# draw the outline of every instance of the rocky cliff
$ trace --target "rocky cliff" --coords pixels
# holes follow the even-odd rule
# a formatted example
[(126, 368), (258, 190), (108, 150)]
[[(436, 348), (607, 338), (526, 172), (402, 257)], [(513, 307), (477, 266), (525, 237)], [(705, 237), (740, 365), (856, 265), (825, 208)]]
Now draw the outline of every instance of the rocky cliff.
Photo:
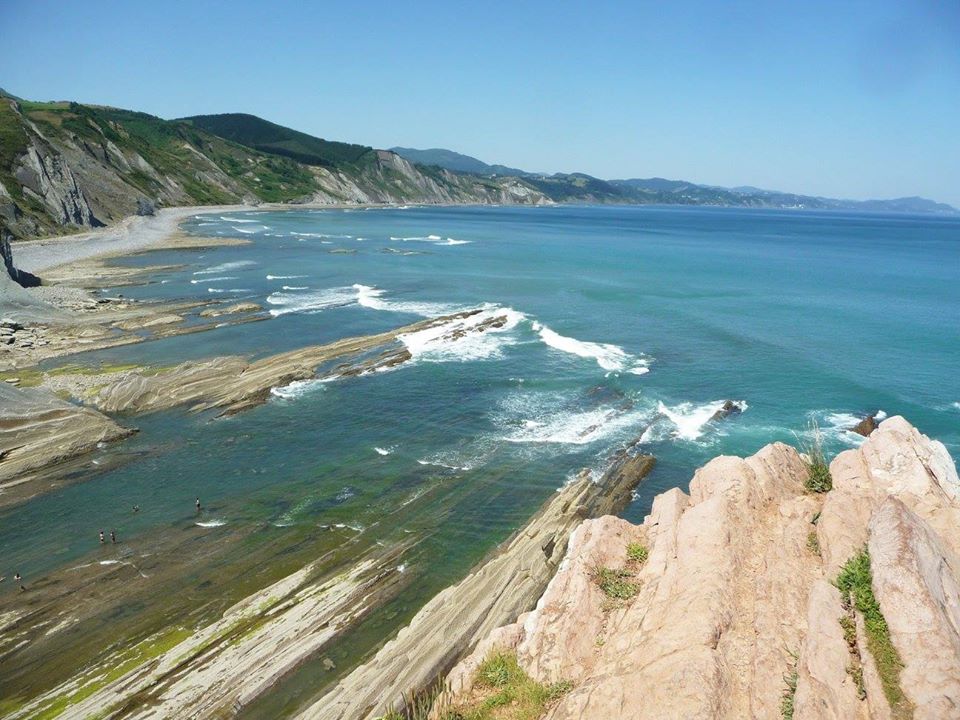
[[(18, 238), (52, 234), (64, 228), (96, 227), (138, 213), (143, 207), (268, 202), (373, 203), (549, 203), (545, 195), (518, 178), (484, 178), (414, 165), (392, 152), (359, 147), (355, 157), (313, 155), (292, 157), (284, 149), (244, 143), (212, 133), (188, 119), (169, 121), (136, 112), (67, 102), (43, 103), (20, 101), (0, 95), (0, 227)], [(327, 147), (340, 146), (298, 133), (302, 137)], [(279, 131), (294, 132), (272, 125)]]
[(573, 534), (560, 569), (533, 610), (490, 634), (446, 679), (447, 690), (434, 705), (434, 718), (462, 717), (489, 702), (496, 685), (485, 665), (493, 655), (513, 657), (532, 682), (560, 690), (543, 706), (549, 719), (598, 718), (958, 718), (960, 711), (960, 487), (955, 466), (942, 444), (921, 434), (900, 416), (884, 421), (860, 448), (841, 452), (830, 465), (833, 489), (821, 494), (806, 491), (807, 459), (785, 444), (772, 444), (748, 458), (718, 457), (694, 474), (688, 494), (675, 489), (656, 497), (650, 515), (638, 526), (610, 516), (583, 522)]

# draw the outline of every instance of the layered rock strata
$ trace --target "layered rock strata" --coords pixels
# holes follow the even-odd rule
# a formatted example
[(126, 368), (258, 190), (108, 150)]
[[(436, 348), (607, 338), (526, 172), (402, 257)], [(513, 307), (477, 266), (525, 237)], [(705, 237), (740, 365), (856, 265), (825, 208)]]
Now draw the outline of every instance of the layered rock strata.
[[(960, 485), (954, 465), (943, 445), (921, 434), (900, 416), (885, 420), (859, 448), (840, 453), (831, 464), (833, 489), (821, 496), (805, 492), (806, 461), (792, 448), (777, 442), (749, 458), (717, 457), (696, 473), (686, 494), (675, 488), (655, 498), (651, 513), (640, 526), (610, 516), (586, 521), (573, 533), (563, 564), (533, 611), (488, 634), (446, 678), (446, 691), (435, 705), (434, 716), (439, 718), (469, 695), (477, 666), (494, 650), (515, 652), (522, 667), (538, 682), (569, 681), (573, 688), (548, 710), (550, 720), (582, 718), (896, 718), (960, 718)], [(595, 580), (598, 565), (623, 569), (636, 593), (627, 599), (611, 600)], [(627, 558), (627, 546), (645, 548), (646, 562), (635, 568)]]

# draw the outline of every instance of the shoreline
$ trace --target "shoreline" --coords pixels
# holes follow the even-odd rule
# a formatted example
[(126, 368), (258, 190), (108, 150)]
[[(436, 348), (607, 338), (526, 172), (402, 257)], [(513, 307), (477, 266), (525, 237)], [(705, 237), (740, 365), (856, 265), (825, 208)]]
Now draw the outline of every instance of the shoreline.
[[(239, 204), (219, 205), (183, 206), (161, 208), (154, 216), (129, 216), (112, 225), (72, 234), (57, 235), (39, 239), (16, 241), (11, 244), (14, 262), (18, 269), (33, 273), (44, 272), (67, 264), (98, 258), (119, 257), (153, 249), (174, 237), (180, 230), (180, 224), (193, 215), (222, 212), (273, 211), (326, 209), (335, 210), (379, 208), (396, 208), (409, 204), (391, 203), (307, 203), (302, 204), (264, 203), (256, 205)], [(456, 206), (462, 203), (430, 204), (430, 206)]]

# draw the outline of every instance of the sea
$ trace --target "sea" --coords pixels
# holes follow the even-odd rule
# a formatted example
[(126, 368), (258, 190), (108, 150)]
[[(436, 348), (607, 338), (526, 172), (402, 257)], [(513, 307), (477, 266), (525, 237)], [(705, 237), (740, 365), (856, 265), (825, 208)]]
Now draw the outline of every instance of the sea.
[[(144, 285), (102, 291), (142, 299), (253, 301), (269, 312), (269, 319), (75, 356), (71, 363), (164, 365), (219, 355), (261, 357), (306, 345), (373, 333), (469, 308), (506, 321), (500, 327), (447, 340), (434, 331), (401, 337), (412, 358), (391, 370), (359, 376), (300, 382), (274, 389), (266, 405), (227, 419), (177, 410), (119, 420), (140, 430), (134, 438), (96, 450), (65, 486), (0, 514), (1, 576), (18, 571), (32, 579), (103, 560), (97, 530), (116, 529), (128, 561), (154, 554), (171, 535), (230, 533), (242, 547), (225, 570), (220, 554), (191, 565), (192, 601), (212, 617), (252, 588), (276, 579), (324, 549), (362, 537), (383, 546), (414, 532), (423, 537), (403, 563), (416, 578), (400, 596), (361, 624), (349, 646), (328, 652), (343, 671), (365, 658), (441, 587), (456, 581), (584, 468), (599, 479), (615, 451), (631, 442), (657, 457), (657, 466), (636, 490), (623, 516), (641, 522), (655, 495), (675, 486), (685, 490), (695, 470), (718, 454), (748, 456), (769, 442), (805, 443), (818, 425), (829, 457), (864, 441), (850, 430), (865, 414), (902, 415), (958, 456), (960, 437), (960, 219), (951, 217), (755, 209), (581, 206), (525, 207), (413, 207), (199, 213), (182, 226), (191, 235), (248, 239), (250, 244), (194, 250), (161, 250), (114, 261), (123, 265), (170, 265)], [(279, 688), (259, 714), (280, 716), (319, 691), (310, 665)], [(720, 421), (710, 418), (729, 399), (740, 411)], [(250, 576), (253, 582), (228, 582), (225, 572)]]

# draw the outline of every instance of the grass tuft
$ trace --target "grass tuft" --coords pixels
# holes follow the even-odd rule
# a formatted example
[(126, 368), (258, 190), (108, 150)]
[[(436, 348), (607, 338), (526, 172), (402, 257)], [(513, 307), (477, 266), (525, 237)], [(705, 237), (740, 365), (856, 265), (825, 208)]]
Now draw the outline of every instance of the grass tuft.
[[(913, 708), (900, 687), (900, 675), (903, 665), (898, 652), (892, 643), (888, 627), (872, 588), (872, 574), (869, 552), (865, 548), (847, 562), (837, 577), (836, 584), (841, 593), (845, 608), (855, 609), (863, 616), (867, 648), (873, 658), (885, 695), (895, 720), (912, 717)], [(840, 621), (848, 645), (856, 643), (856, 627), (851, 617), (846, 623), (842, 617)], [(858, 693), (862, 687), (862, 669), (855, 667), (854, 680), (859, 674)]]
[(627, 549), (627, 557), (630, 562), (641, 564), (645, 563), (648, 557), (648, 550), (646, 546), (641, 543), (636, 542), (628, 544)]
[(823, 440), (822, 433), (815, 419), (811, 419), (809, 423), (809, 434), (811, 439), (801, 442), (801, 452), (805, 455), (808, 468), (808, 474), (804, 484), (807, 491), (815, 493), (825, 493), (832, 489), (832, 479), (823, 447)]
[[(498, 652), (490, 656), (477, 670), (474, 690), (467, 702), (459, 706), (443, 709), (438, 715), (439, 720), (539, 720), (554, 702), (572, 689), (572, 684), (566, 681), (550, 684), (539, 683), (530, 678), (519, 665), (515, 653)], [(388, 720), (399, 720), (400, 716), (386, 716)]]
[(594, 580), (602, 591), (610, 598), (614, 600), (626, 600), (636, 596), (640, 586), (628, 579), (633, 577), (632, 573), (624, 569), (617, 569), (600, 566), (594, 569)]
[(795, 705), (795, 697), (798, 680), (798, 672), (794, 669), (789, 674), (784, 676), (784, 681), (786, 686), (781, 696), (780, 710), (783, 720), (790, 720), (794, 717)]

